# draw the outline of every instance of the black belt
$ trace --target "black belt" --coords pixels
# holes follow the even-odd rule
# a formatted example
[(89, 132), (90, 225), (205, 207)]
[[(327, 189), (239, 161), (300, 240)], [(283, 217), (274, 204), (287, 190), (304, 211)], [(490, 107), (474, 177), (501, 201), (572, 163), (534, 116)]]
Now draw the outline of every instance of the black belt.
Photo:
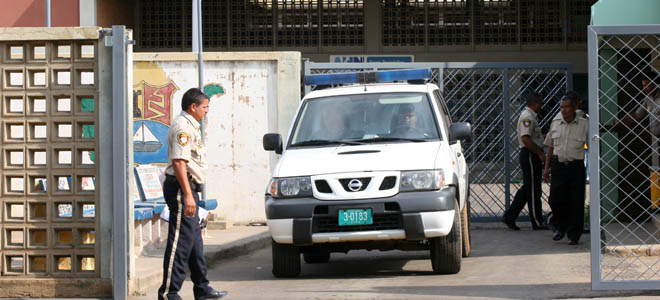
[(551, 158), (551, 163), (555, 163), (557, 164), (566, 166), (572, 164), (576, 163), (580, 163), (584, 164), (584, 160), (574, 160), (562, 162), (559, 161), (558, 156), (554, 155)]
[[(197, 192), (202, 192), (202, 184), (199, 184), (193, 181), (192, 175), (188, 174), (187, 179), (188, 177), (189, 184), (191, 188), (192, 191)], [(167, 179), (171, 180), (175, 180), (176, 182), (176, 176), (168, 174), (166, 174), (166, 181)]]

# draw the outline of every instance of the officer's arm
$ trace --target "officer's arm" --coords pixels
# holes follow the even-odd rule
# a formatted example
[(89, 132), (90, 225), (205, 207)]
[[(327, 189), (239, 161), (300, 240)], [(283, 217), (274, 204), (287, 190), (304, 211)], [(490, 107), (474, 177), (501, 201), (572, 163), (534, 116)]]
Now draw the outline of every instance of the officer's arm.
[(553, 153), (554, 148), (552, 146), (548, 146), (548, 150), (546, 154), (544, 170), (543, 176), (544, 180), (548, 180), (550, 176), (550, 166), (551, 160)]
[(530, 151), (536, 154), (542, 162), (544, 159), (544, 154), (541, 148), (538, 147), (531, 139), (529, 135), (525, 135), (521, 137), (524, 146)]
[(196, 209), (196, 204), (194, 200), (191, 188), (188, 180), (187, 167), (187, 161), (183, 159), (173, 159), (172, 162), (174, 171), (178, 182), (183, 193), (184, 202), (185, 208), (184, 214), (186, 217), (190, 217), (194, 216)]

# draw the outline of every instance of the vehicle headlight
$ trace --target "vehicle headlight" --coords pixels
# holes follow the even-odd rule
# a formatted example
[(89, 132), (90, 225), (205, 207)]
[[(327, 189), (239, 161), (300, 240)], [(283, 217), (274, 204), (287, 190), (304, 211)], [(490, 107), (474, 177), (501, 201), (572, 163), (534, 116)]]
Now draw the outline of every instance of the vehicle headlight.
[(311, 196), (312, 194), (311, 177), (291, 177), (289, 178), (277, 178), (271, 179), (268, 190), (271, 196), (276, 198), (281, 197), (296, 197)]
[(440, 169), (440, 170), (407, 171), (401, 173), (400, 187), (400, 191), (432, 190), (436, 190), (441, 188), (445, 186), (444, 170)]

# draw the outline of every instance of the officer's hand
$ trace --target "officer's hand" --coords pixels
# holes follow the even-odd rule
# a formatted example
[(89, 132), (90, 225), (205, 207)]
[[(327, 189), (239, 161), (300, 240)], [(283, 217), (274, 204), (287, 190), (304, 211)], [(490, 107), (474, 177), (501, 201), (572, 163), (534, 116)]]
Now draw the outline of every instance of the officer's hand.
[(545, 160), (545, 155), (543, 154), (537, 154), (541, 162), (544, 162)]
[(185, 207), (184, 214), (187, 217), (193, 217), (196, 211), (196, 204), (192, 195), (193, 194), (188, 195), (184, 194), (184, 203)]
[(547, 166), (546, 168), (544, 168), (543, 178), (545, 181), (549, 181), (550, 175), (550, 170)]

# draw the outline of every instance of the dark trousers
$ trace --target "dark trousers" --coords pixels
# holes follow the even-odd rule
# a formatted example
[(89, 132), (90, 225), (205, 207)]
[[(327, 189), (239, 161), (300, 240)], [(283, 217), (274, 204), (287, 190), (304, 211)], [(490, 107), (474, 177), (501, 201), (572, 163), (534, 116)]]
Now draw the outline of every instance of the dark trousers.
[(570, 240), (578, 241), (583, 232), (584, 222), (585, 188), (585, 168), (583, 160), (577, 160), (567, 163), (560, 163), (557, 159), (553, 158), (551, 165), (551, 183), (549, 201), (553, 215), (553, 225), (559, 231), (566, 234)]
[[(207, 295), (212, 290), (209, 286), (205, 259), (203, 253), (203, 244), (197, 211), (193, 217), (184, 217), (185, 206), (183, 202), (183, 194), (176, 177), (167, 175), (163, 187), (164, 197), (170, 211), (167, 243), (164, 256), (163, 267), (164, 272), (162, 284), (158, 291), (158, 299), (182, 299), (177, 295), (186, 277), (186, 266), (191, 270), (191, 278), (194, 284), (193, 290), (195, 298)], [(199, 200), (197, 192), (197, 185), (189, 179), (195, 202), (199, 205)]]
[(542, 191), (541, 187), (542, 181), (542, 164), (539, 157), (525, 148), (521, 148), (519, 158), (521, 167), (523, 174), (523, 185), (517, 192), (514, 197), (513, 201), (508, 209), (504, 212), (504, 217), (507, 222), (514, 222), (526, 204), (527, 206), (531, 222), (533, 227), (539, 227), (543, 225), (543, 219), (541, 199)]

